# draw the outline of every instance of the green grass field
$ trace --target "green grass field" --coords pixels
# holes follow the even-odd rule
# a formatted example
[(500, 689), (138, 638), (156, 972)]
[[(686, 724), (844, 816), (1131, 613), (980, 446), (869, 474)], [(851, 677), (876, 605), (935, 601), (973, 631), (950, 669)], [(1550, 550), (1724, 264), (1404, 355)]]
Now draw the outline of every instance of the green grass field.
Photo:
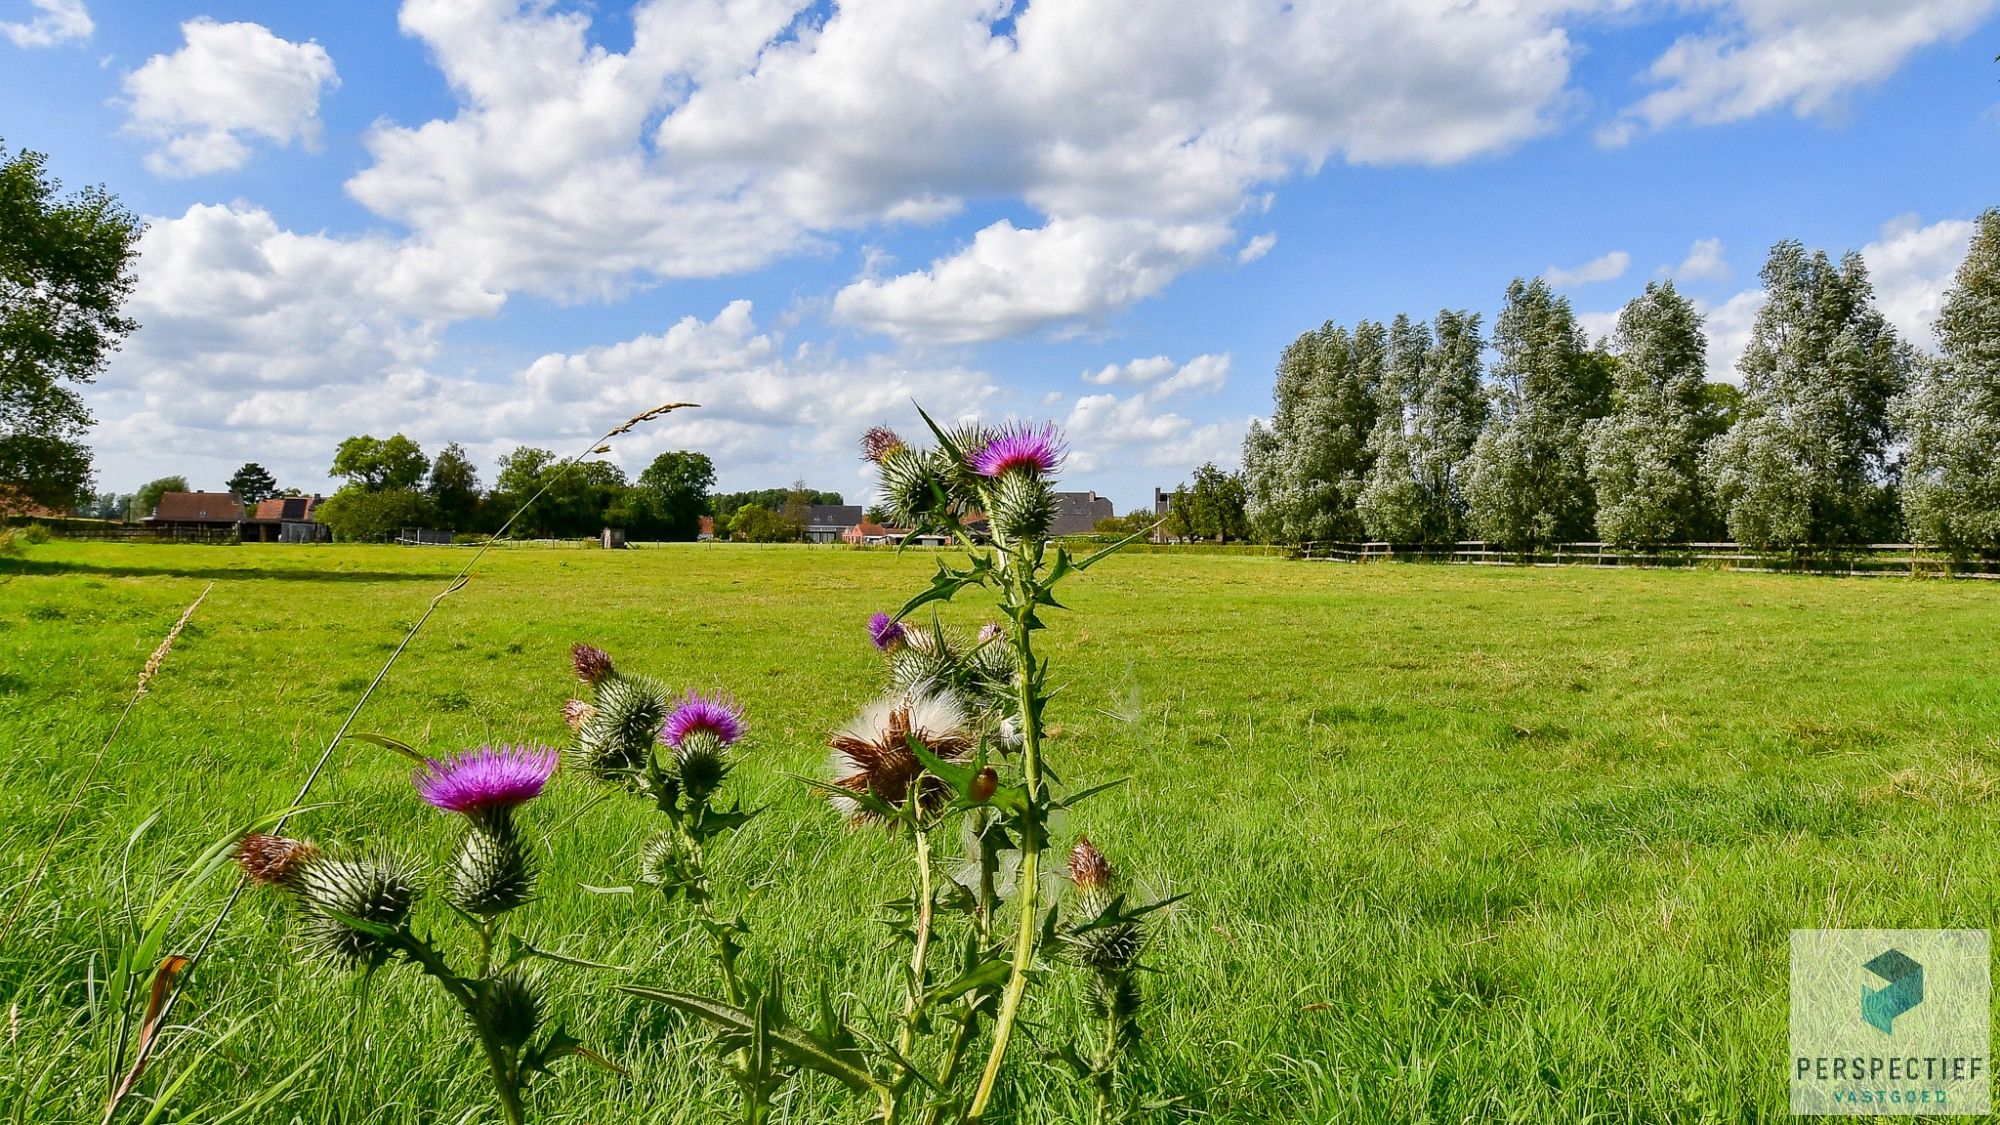
[[(1261, 557), (1133, 555), (1074, 579), (1043, 645), (1067, 690), (1052, 704), (1053, 759), (1071, 782), (1132, 778), (1075, 817), (1146, 892), (1189, 895), (1158, 923), (1143, 1087), (1212, 1122), (1743, 1121), (1785, 1118), (1787, 930), (1823, 926), (1989, 927), (2000, 915), (2000, 587), (1976, 582), (1300, 563)], [(0, 877), (11, 901), (156, 642), (209, 579), (216, 587), (114, 748), (0, 966), (11, 1022), (0, 1056), (0, 1120), (95, 1120), (105, 1091), (78, 1037), (130, 833), (152, 812), (162, 817), (130, 850), (134, 897), (235, 823), (282, 806), (359, 691), (464, 555), (444, 550), (55, 544), (0, 562)], [(739, 784), (766, 812), (717, 861), (719, 878), (749, 899), (751, 961), (801, 982), (830, 973), (862, 1001), (892, 995), (874, 904), (903, 892), (900, 851), (878, 832), (849, 830), (790, 773), (821, 770), (824, 738), (881, 685), (862, 620), (922, 587), (933, 560), (920, 554), (704, 545), (627, 551), (499, 550), (426, 627), (358, 724), (440, 753), (487, 741), (562, 740), (568, 645), (586, 639), (673, 683), (733, 690), (756, 724)], [(369, 991), (298, 954), (275, 900), (250, 897), (225, 929), (180, 1015), (207, 1030), (248, 1014), (255, 1022), (188, 1084), (187, 1104), (225, 1104), (312, 1060), (274, 1121), (454, 1122), (491, 1119), (481, 1064), (444, 1000), (407, 970), (382, 974)], [(712, 989), (685, 907), (580, 888), (629, 883), (649, 813), (565, 778), (527, 816), (549, 839), (542, 900), (522, 914), (540, 944), (634, 967), (638, 980)], [(629, 1080), (576, 1066), (537, 1090), (534, 1118), (565, 1123), (728, 1121), (735, 1098), (690, 1026), (580, 973), (558, 975), (553, 1015), (630, 1069)], [(411, 795), (406, 764), (367, 744), (346, 744), (297, 829), (323, 841), (447, 854), (450, 824)], [(1074, 1122), (1085, 1102), (1058, 1070), (1021, 1051), (1005, 1101), (1015, 1122)], [(786, 1121), (859, 1121), (865, 1115), (813, 1081), (792, 1092)], [(1048, 1022), (1080, 1001), (1061, 974), (1028, 1014)], [(971, 603), (947, 611), (966, 624), (987, 616)], [(210, 910), (229, 888), (218, 878), (199, 903)]]

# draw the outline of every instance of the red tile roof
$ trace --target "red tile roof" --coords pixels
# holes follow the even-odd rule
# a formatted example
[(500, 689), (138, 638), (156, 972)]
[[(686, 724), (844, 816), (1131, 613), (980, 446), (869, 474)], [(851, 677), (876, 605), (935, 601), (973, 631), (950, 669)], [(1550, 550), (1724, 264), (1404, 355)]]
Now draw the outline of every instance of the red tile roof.
[(152, 517), (154, 521), (172, 523), (233, 523), (241, 521), (244, 515), (243, 505), (233, 493), (196, 492), (167, 492), (162, 495)]

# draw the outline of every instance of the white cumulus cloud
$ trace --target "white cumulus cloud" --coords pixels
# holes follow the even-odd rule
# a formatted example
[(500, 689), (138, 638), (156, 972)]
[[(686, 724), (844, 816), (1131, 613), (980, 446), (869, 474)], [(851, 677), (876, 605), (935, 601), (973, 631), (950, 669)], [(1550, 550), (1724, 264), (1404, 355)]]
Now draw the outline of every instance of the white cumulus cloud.
[(37, 13), (31, 20), (0, 21), (0, 34), (23, 49), (49, 47), (72, 41), (88, 41), (94, 32), (94, 23), (83, 0), (27, 0)]
[(1629, 142), (1638, 134), (1684, 123), (1703, 125), (1729, 122), (1784, 108), (1804, 117), (1830, 111), (1851, 91), (1881, 82), (1920, 49), (1964, 37), (2000, 7), (2000, 0), (1728, 0), (1699, 0), (1701, 6), (1721, 9), (1721, 25), (1680, 37), (1652, 63), (1646, 75), (1657, 88), (1600, 131), (1599, 141), (1613, 146)]
[(1615, 250), (1573, 268), (1561, 268), (1551, 265), (1543, 271), (1542, 276), (1551, 286), (1565, 288), (1614, 280), (1623, 276), (1629, 268), (1631, 257), (1628, 251)]
[(1687, 255), (1680, 264), (1664, 272), (1676, 280), (1685, 281), (1726, 279), (1733, 272), (1724, 255), (1722, 239), (1710, 237), (1696, 240), (1691, 246)]
[(1905, 341), (1923, 350), (1935, 350), (1934, 324), (1973, 236), (1976, 224), (1970, 220), (1946, 220), (1923, 226), (1916, 216), (1903, 216), (1885, 225), (1878, 239), (1861, 248), (1881, 311)]
[(156, 55), (124, 78), (128, 115), (126, 130), (157, 145), (145, 160), (148, 169), (162, 176), (192, 176), (237, 169), (250, 159), (250, 140), (263, 140), (282, 146), (298, 142), (310, 149), (318, 145), (321, 129), (318, 113), (322, 92), (339, 85), (332, 59), (318, 43), (293, 43), (274, 35), (262, 25), (246, 22), (220, 23), (200, 17), (181, 25), (185, 45), (171, 54)]

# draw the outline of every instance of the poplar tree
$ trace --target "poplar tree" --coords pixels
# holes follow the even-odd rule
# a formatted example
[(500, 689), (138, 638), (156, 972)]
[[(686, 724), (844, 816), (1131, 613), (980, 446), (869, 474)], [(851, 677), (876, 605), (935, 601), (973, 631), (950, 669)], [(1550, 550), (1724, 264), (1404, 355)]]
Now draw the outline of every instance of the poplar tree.
[(1456, 541), (1463, 529), (1465, 505), (1460, 470), (1485, 418), (1486, 406), (1480, 383), (1480, 318), (1475, 312), (1440, 311), (1433, 328), (1399, 314), (1388, 333), (1379, 392), (1377, 421), (1365, 446), (1369, 464), (1356, 507), (1370, 538), (1401, 543), (1447, 543)]
[(1517, 278), (1509, 287), (1505, 307), (1495, 327), (1494, 344), (1500, 356), (1493, 372), (1496, 383), (1492, 420), (1472, 447), (1464, 477), (1470, 527), (1480, 538), (1516, 548), (1587, 538), (1594, 529), (1594, 502), (1585, 460), (1585, 426), (1608, 412), (1610, 384), (1606, 359), (1591, 352), (1568, 302), (1538, 278), (1528, 283)]
[(1652, 284), (1621, 311), (1616, 328), (1611, 415), (1588, 425), (1586, 459), (1596, 504), (1597, 538), (1612, 545), (1629, 548), (1689, 541), (1710, 532), (1709, 504), (1700, 478), (1700, 460), (1710, 408), (1702, 317), (1669, 281)]
[(1961, 554), (2000, 549), (2000, 210), (1989, 210), (1980, 217), (1973, 239), (1935, 327), (1941, 354), (1919, 366), (1913, 386), (1895, 409), (1908, 445), (1908, 460), (1902, 484), (1901, 507), (1913, 540)]
[(1275, 406), (1270, 427), (1255, 425), (1245, 439), (1245, 478), (1251, 521), (1265, 538), (1286, 542), (1354, 538), (1362, 529), (1355, 507), (1367, 465), (1367, 440), (1374, 423), (1383, 346), (1381, 326), (1363, 321), (1353, 334), (1331, 322), (1298, 338), (1281, 353), (1274, 393)]
[(1861, 255), (1850, 251), (1836, 266), (1822, 250), (1808, 254), (1800, 243), (1788, 240), (1775, 245), (1760, 275), (1767, 297), (1739, 366), (1745, 394), (1738, 421), (1706, 449), (1703, 461), (1733, 539), (1759, 549), (1797, 549), (1853, 543), (1895, 534), (1894, 486), (1898, 467), (1891, 450), (1891, 403), (1906, 387), (1912, 357), (1875, 306), (1873, 291)]

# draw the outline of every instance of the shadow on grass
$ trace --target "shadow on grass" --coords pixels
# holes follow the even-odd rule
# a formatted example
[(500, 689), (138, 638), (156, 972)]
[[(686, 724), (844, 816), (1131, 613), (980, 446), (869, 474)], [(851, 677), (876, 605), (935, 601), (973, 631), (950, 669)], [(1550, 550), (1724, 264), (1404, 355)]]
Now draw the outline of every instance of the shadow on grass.
[(299, 567), (172, 565), (109, 565), (69, 561), (10, 558), (0, 560), (0, 576), (78, 575), (100, 577), (175, 577), (224, 581), (237, 580), (273, 580), (319, 582), (437, 582), (442, 577), (436, 573), (325, 569)]

